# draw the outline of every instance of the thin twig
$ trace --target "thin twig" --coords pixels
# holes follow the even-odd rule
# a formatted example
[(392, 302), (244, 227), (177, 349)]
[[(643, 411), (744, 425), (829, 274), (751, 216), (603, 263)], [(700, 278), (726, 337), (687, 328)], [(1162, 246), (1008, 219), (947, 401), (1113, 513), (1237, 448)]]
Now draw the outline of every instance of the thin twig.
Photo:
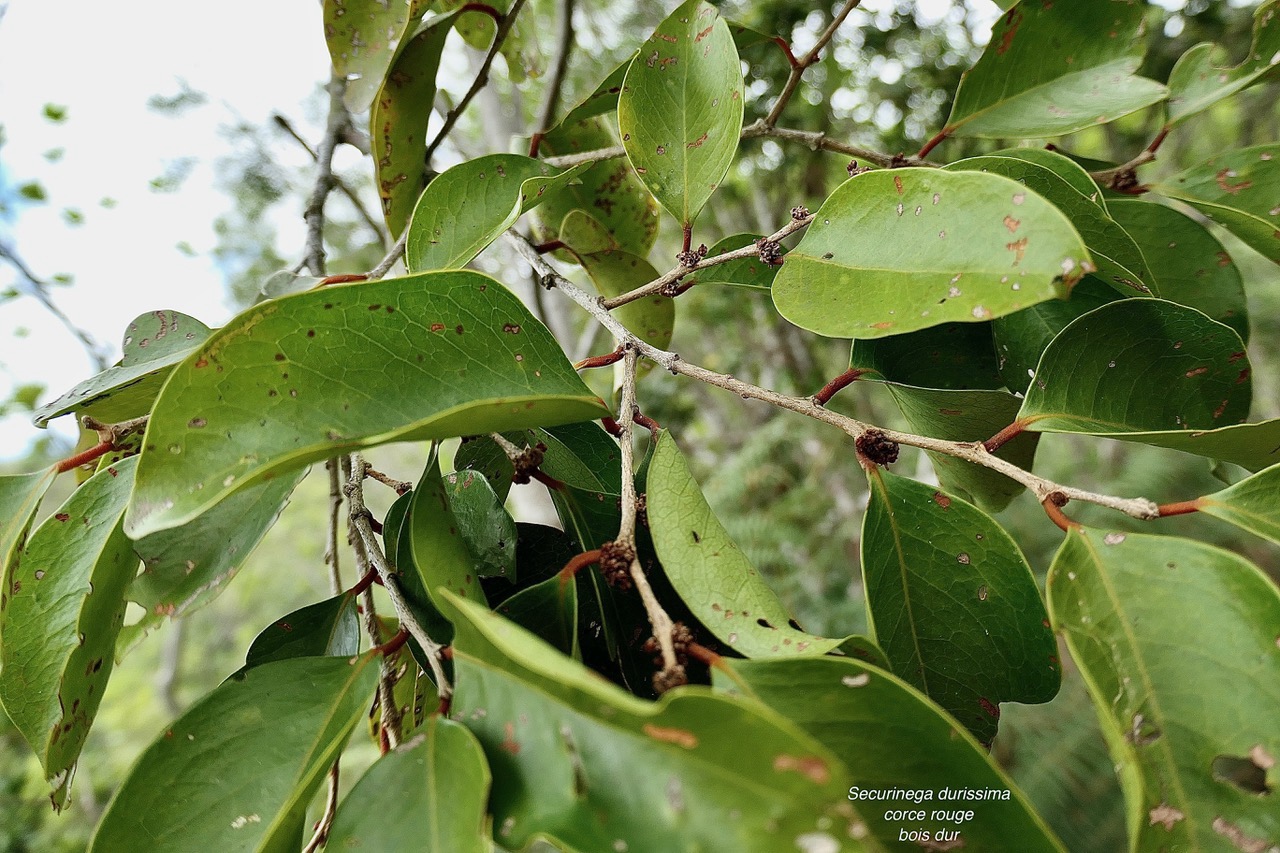
[(305, 263), (312, 275), (325, 276), (325, 255), (323, 234), (325, 223), (324, 207), (327, 199), (334, 186), (332, 163), (335, 150), (343, 129), (350, 121), (343, 99), (347, 78), (333, 71), (328, 86), (330, 99), (326, 129), (316, 154), (317, 169), (312, 191), (304, 215), (306, 224)]
[(822, 49), (828, 44), (846, 18), (859, 4), (861, 0), (847, 0), (811, 49), (811, 50), (792, 64), (788, 78), (781, 93), (763, 122), (769, 127), (775, 124), (797, 88), (804, 71), (816, 62)]
[(392, 247), (378, 265), (368, 273), (367, 278), (372, 281), (382, 279), (402, 257), (406, 247), (409, 229), (406, 227)]
[(344, 586), (341, 580), (338, 537), (339, 523), (343, 497), (338, 458), (331, 458), (325, 462), (329, 480), (329, 515), (324, 560), (328, 567), (331, 591), (336, 594), (344, 590)]
[[(696, 270), (732, 261), (760, 256), (760, 247), (756, 242), (747, 246), (702, 259), (695, 265), (688, 265), (682, 262), (660, 277), (637, 288), (609, 299), (605, 299), (600, 303), (607, 311), (656, 293), (662, 292)], [(775, 243), (805, 227), (813, 221), (814, 216), (810, 214), (797, 219), (793, 219), (764, 240)]]
[(326, 798), (324, 810), (308, 843), (303, 849), (301, 853), (314, 853), (324, 847), (327, 841), (337, 809), (339, 792), (339, 761), (335, 760), (329, 771)]
[[(839, 429), (855, 439), (873, 427), (860, 421), (829, 410), (817, 404), (812, 397), (793, 397), (721, 374), (682, 360), (679, 355), (650, 345), (633, 334), (592, 296), (559, 274), (533, 247), (531, 242), (517, 232), (507, 231), (508, 236), (517, 250), (539, 275), (543, 286), (556, 288), (582, 307), (617, 339), (633, 348), (635, 352), (675, 374), (684, 375), (748, 398), (760, 400), (781, 408), (801, 414)], [(888, 440), (957, 458), (997, 471), (1027, 487), (1041, 501), (1056, 491), (1070, 499), (1104, 506), (1144, 520), (1158, 517), (1156, 504), (1145, 498), (1123, 498), (1100, 494), (1063, 485), (1031, 473), (987, 451), (980, 441), (965, 442), (944, 440), (886, 429), (881, 431)]]
[(572, 21), (574, 10), (575, 0), (560, 0), (557, 7), (558, 45), (551, 76), (547, 84), (530, 144), (531, 156), (536, 157), (539, 143), (547, 131), (551, 129), (562, 95), (563, 87), (574, 42)]
[(493, 41), (471, 86), (460, 101), (446, 115), (441, 128), (428, 145), (424, 157), (424, 163), (429, 167), (435, 152), (452, 130), (454, 126), (471, 101), (487, 84), (491, 65), (502, 46), (526, 0), (515, 0), (511, 7), (498, 23)]

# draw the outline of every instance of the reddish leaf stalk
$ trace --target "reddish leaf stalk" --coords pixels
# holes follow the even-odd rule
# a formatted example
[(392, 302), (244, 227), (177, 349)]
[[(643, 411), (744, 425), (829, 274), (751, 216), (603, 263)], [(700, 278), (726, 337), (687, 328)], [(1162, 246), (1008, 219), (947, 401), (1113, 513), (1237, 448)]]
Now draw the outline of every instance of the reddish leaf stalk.
[(782, 49), (792, 69), (800, 68), (800, 63), (794, 54), (788, 41), (780, 36), (776, 36), (771, 40), (775, 43)]
[(55, 469), (58, 474), (64, 473), (94, 461), (116, 449), (115, 445), (109, 441), (103, 441), (93, 447), (58, 462)]
[(374, 582), (380, 582), (375, 569), (370, 569), (347, 593), (352, 596), (358, 596), (370, 587)]
[(535, 245), (535, 249), (541, 254), (545, 254), (554, 251), (568, 248), (564, 242), (557, 239)]
[(661, 426), (653, 419), (643, 414), (637, 410), (634, 410), (632, 419), (634, 423), (649, 430), (653, 438), (657, 439), (661, 430)]
[(818, 392), (813, 397), (814, 403), (823, 406), (838, 392), (858, 379), (867, 370), (860, 368), (850, 368), (830, 381)]
[(404, 645), (410, 636), (408, 630), (402, 627), (397, 632), (390, 640), (378, 646), (374, 647), (371, 651), (380, 654), (384, 657), (389, 657), (399, 651)]
[(621, 426), (612, 416), (605, 416), (600, 419), (602, 425), (607, 432), (616, 438), (620, 438), (624, 434)]
[(557, 491), (563, 491), (565, 488), (565, 484), (537, 469), (534, 469), (529, 472), (531, 478), (538, 481), (548, 488)]
[(925, 158), (936, 146), (949, 137), (953, 130), (951, 127), (945, 127), (932, 138), (925, 143), (916, 156), (919, 160)]
[(581, 569), (599, 562), (602, 555), (602, 550), (597, 548), (576, 555), (568, 561), (559, 573), (559, 577), (562, 586), (572, 580)]
[(621, 347), (609, 353), (586, 358), (578, 362), (574, 366), (575, 370), (589, 369), (602, 367), (614, 364), (622, 360), (624, 353)]
[(1170, 516), (1193, 513), (1199, 511), (1201, 507), (1201, 498), (1191, 500), (1158, 505), (1158, 512), (1160, 517)]
[(696, 660), (710, 668), (724, 668), (723, 657), (717, 653), (702, 645), (694, 641), (690, 641), (685, 644), (686, 654), (691, 658)]
[(1024, 431), (1026, 427), (1026, 423), (1022, 421), (1016, 421), (1003, 429), (983, 443), (986, 450), (990, 453), (995, 453), (1006, 443)]
[(503, 16), (496, 8), (488, 4), (476, 2), (469, 2), (464, 4), (461, 10), (462, 12), (471, 11), (481, 12), (488, 15), (493, 19), (495, 23), (501, 23)]
[(367, 274), (339, 274), (328, 276), (319, 282), (317, 286), (324, 286), (336, 284), (365, 281), (369, 279)]
[(1065, 532), (1069, 532), (1073, 528), (1080, 527), (1080, 524), (1070, 519), (1064, 514), (1059, 506), (1054, 500), (1055, 496), (1051, 495), (1042, 502), (1042, 506), (1046, 514), (1049, 518), (1056, 525)]

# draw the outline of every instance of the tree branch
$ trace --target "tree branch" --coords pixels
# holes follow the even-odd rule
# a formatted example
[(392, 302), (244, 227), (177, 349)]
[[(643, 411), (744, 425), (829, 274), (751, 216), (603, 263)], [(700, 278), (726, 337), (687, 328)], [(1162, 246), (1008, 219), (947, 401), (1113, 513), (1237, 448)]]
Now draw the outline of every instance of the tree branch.
[(788, 78), (781, 93), (763, 122), (767, 127), (775, 125), (782, 112), (793, 95), (805, 70), (816, 62), (822, 49), (828, 44), (846, 18), (859, 4), (861, 0), (847, 0), (808, 53), (792, 63)]
[(572, 22), (575, 0), (558, 0), (558, 44), (551, 77), (548, 82), (530, 143), (530, 157), (536, 157), (540, 141), (552, 126), (562, 95), (563, 86), (574, 42)]
[(325, 276), (325, 255), (323, 234), (325, 224), (324, 205), (335, 184), (332, 168), (332, 161), (338, 140), (350, 120), (342, 99), (346, 88), (346, 78), (333, 71), (328, 86), (330, 101), (325, 133), (316, 152), (317, 171), (312, 191), (304, 215), (306, 224), (305, 263), (312, 275)]

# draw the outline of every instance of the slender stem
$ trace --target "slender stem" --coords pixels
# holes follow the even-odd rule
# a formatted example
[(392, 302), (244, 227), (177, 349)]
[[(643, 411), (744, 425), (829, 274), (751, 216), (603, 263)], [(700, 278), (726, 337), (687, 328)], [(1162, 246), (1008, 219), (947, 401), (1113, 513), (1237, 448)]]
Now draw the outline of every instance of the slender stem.
[(825, 406), (835, 394), (855, 381), (868, 370), (861, 368), (850, 368), (830, 381), (818, 392), (813, 396), (813, 400), (817, 405)]
[(110, 441), (100, 441), (98, 444), (86, 450), (60, 461), (56, 464), (55, 469), (58, 474), (65, 473), (81, 466), (93, 462), (116, 449), (114, 443)]
[(530, 144), (530, 157), (536, 157), (539, 143), (547, 131), (551, 129), (562, 95), (563, 87), (574, 43), (572, 22), (575, 0), (558, 0), (557, 9), (558, 43), (551, 76), (544, 91), (544, 96)]
[(334, 186), (334, 178), (332, 168), (333, 157), (338, 141), (350, 119), (343, 101), (346, 84), (346, 78), (334, 71), (328, 84), (329, 108), (326, 129), (316, 154), (317, 169), (312, 191), (304, 215), (306, 224), (305, 263), (312, 275), (325, 276), (325, 255), (323, 236), (325, 221), (324, 209), (326, 201)]
[(477, 94), (487, 85), (491, 66), (513, 26), (520, 11), (527, 0), (514, 0), (510, 9), (497, 23), (494, 39), (471, 86), (460, 101), (446, 114), (442, 127), (428, 145), (424, 157), (425, 164), (430, 166), (434, 153), (447, 137), (464, 111)]
[(404, 254), (407, 242), (408, 230), (407, 226), (392, 247), (376, 267), (368, 273), (368, 280), (381, 280)]
[(1192, 513), (1200, 511), (1202, 499), (1199, 498), (1191, 500), (1162, 504), (1158, 507), (1159, 516), (1162, 517)]
[(847, 0), (808, 53), (792, 63), (790, 73), (782, 91), (764, 121), (764, 125), (771, 126), (775, 124), (797, 88), (804, 71), (810, 66), (817, 62), (820, 52), (830, 41), (846, 18), (859, 4), (861, 0)]
[(933, 137), (925, 143), (917, 154), (915, 158), (922, 160), (940, 143), (950, 136), (954, 129), (951, 127), (945, 127)]
[(344, 589), (340, 573), (338, 529), (343, 497), (339, 461), (336, 457), (326, 461), (326, 468), (329, 479), (329, 512), (324, 560), (328, 567), (331, 591), (335, 594)]
[(48, 282), (38, 278), (10, 246), (0, 242), (0, 259), (9, 262), (26, 281), (31, 295), (79, 341), (95, 367), (99, 372), (105, 370), (109, 363), (106, 348), (98, 342), (85, 330), (76, 325), (61, 309), (54, 301), (50, 294)]
[(324, 847), (327, 841), (338, 806), (340, 761), (336, 759), (329, 769), (325, 807), (311, 838), (301, 853), (314, 853)]
[(558, 574), (562, 584), (566, 583), (585, 567), (598, 563), (602, 555), (602, 550), (597, 548), (576, 555), (569, 560)]
[(1040, 502), (1048, 518), (1056, 525), (1065, 532), (1069, 532), (1073, 528), (1077, 528), (1082, 525), (1070, 519), (1063, 513), (1054, 496), (1050, 495)]

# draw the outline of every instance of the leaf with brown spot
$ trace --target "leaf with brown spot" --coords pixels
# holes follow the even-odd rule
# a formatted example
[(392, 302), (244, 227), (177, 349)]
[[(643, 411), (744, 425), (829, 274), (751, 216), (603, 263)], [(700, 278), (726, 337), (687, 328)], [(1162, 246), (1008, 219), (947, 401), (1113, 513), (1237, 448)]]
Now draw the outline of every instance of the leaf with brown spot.
[(1280, 144), (1272, 143), (1220, 153), (1153, 186), (1154, 190), (1187, 203), (1228, 230), (1262, 255), (1280, 265)]

